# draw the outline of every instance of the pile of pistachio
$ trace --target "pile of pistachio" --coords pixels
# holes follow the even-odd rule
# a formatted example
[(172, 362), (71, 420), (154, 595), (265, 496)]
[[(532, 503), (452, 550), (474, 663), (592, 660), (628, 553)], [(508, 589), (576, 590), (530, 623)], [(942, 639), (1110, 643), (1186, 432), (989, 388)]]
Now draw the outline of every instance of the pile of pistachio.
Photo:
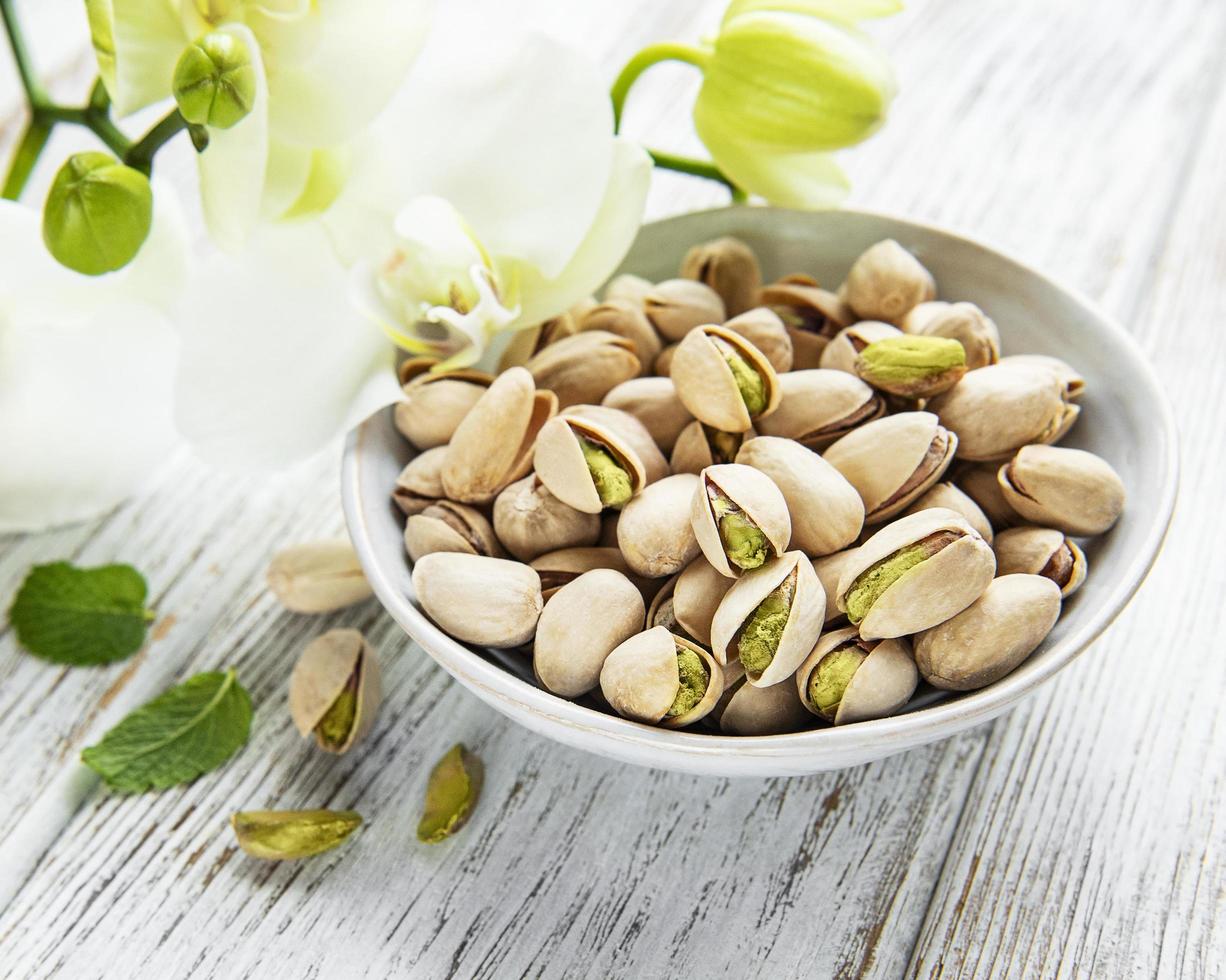
[(407, 516), (404, 538), (417, 600), (430, 618), (457, 641), (523, 651), (541, 687), (647, 724), (677, 729), (699, 723), (728, 734), (771, 734), (887, 716), (905, 707), (922, 681), (951, 692), (978, 689), (1008, 674), (1040, 645), (1088, 571), (1078, 538), (1104, 533), (1121, 515), (1125, 489), (1111, 465), (1089, 452), (1055, 446), (1077, 420), (1084, 380), (1056, 357), (1002, 353), (996, 324), (973, 303), (938, 301), (935, 280), (914, 255), (890, 239), (865, 250), (833, 293), (803, 274), (764, 284), (754, 252), (739, 240), (724, 238), (692, 248), (677, 278), (658, 283), (621, 275), (596, 299), (513, 338), (494, 376), (477, 371), (437, 372), (428, 358), (405, 361), (395, 425), (419, 452), (399, 477), (392, 497)]

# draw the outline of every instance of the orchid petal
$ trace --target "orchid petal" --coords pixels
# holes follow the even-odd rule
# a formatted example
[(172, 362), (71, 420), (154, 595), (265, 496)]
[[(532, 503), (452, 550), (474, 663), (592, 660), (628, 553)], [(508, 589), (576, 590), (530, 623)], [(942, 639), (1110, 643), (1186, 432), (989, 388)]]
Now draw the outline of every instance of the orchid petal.
[(734, 0), (726, 10), (723, 20), (724, 25), (741, 14), (759, 11), (795, 12), (826, 19), (852, 23), (861, 20), (889, 16), (901, 12), (904, 8), (903, 0)]
[(143, 107), (170, 97), (174, 67), (185, 46), (191, 39), (186, 35), (174, 5), (163, 0), (86, 0), (91, 36), (101, 75), (118, 115), (123, 116)]

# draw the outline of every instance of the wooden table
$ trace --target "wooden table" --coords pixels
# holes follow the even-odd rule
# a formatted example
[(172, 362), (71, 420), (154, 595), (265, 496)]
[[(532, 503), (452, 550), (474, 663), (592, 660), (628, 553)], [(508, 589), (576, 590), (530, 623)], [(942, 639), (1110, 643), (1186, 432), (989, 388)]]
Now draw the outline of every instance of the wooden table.
[[(1165, 552), (1140, 594), (1105, 636), (1046, 690), (1001, 720), (949, 741), (857, 769), (796, 780), (714, 781), (615, 765), (538, 739), (486, 710), (407, 641), (374, 603), (322, 620), (284, 613), (261, 584), (271, 550), (341, 529), (335, 449), (279, 478), (237, 480), (177, 458), (141, 496), (99, 522), (38, 536), (0, 538), (0, 601), (6, 602), (31, 564), (65, 557), (84, 564), (131, 560), (149, 576), (158, 617), (149, 645), (134, 660), (102, 670), (59, 670), (18, 652), (10, 631), (0, 635), (0, 910), (0, 975), (64, 977), (707, 976), (832, 976), (1203, 977), (1219, 975), (1226, 957), (1226, 676), (1222, 510), (1226, 447), (1226, 3), (1210, 0), (913, 0), (907, 13), (875, 28), (894, 56), (903, 88), (891, 122), (876, 139), (848, 156), (858, 204), (939, 222), (998, 243), (1097, 298), (1133, 330), (1166, 382), (1183, 424), (1183, 494)], [(183, 788), (124, 799), (82, 776), (76, 755), (133, 706), (192, 672), (233, 665), (257, 702), (251, 744), (224, 769)], [(388, 692), (377, 729), (359, 752), (324, 758), (295, 735), (284, 701), (288, 671), (303, 643), (326, 626), (360, 626), (383, 653)], [(610, 73), (648, 40), (693, 37), (716, 21), (721, 2), (515, 2), (513, 14), (585, 44)], [(270, 866), (237, 853), (225, 819), (236, 808), (353, 806), (370, 821), (352, 846), (306, 863)], [(468, 830), (442, 847), (419, 846), (413, 835), (427, 766), (459, 739), (486, 759), (485, 798)], [(680, 66), (656, 68), (633, 97), (626, 127), (662, 146), (694, 148), (685, 121), (695, 76)], [(720, 202), (718, 187), (662, 174), (650, 199), (653, 216)], [(479, 19), (489, 0), (451, 0), (447, 22)]]

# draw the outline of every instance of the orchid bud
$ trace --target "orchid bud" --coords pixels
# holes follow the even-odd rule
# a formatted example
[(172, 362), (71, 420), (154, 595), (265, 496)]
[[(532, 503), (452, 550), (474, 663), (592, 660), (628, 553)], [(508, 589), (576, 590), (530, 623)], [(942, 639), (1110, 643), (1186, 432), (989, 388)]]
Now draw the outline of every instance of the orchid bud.
[(111, 155), (101, 152), (83, 152), (71, 156), (57, 173), (45, 203), (43, 218), (43, 239), (50, 253), (66, 268), (88, 275), (98, 275), (119, 269), (134, 258), (148, 235), (152, 220), (152, 191), (146, 175), (121, 163)]
[(257, 81), (250, 50), (240, 37), (230, 33), (212, 32), (203, 35), (183, 51), (175, 67), (173, 77), (173, 94), (182, 116), (190, 123), (228, 130), (250, 113), (255, 98)]

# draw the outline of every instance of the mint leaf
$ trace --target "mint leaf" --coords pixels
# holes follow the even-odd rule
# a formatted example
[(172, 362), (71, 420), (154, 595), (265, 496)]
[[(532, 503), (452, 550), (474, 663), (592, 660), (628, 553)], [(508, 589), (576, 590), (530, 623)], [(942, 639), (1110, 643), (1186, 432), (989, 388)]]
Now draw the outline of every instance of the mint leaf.
[(101, 775), (110, 787), (122, 792), (140, 792), (150, 789), (162, 789), (192, 780), (218, 767), (248, 741), (252, 711), (250, 695), (239, 683), (234, 671), (200, 673), (130, 713), (96, 745), (83, 749), (81, 760)]
[(33, 567), (19, 590), (9, 611), (9, 618), (21, 645), (37, 657), (59, 664), (82, 666), (102, 665), (126, 658), (141, 648), (153, 614), (145, 609), (147, 587), (144, 578), (130, 565), (111, 565), (88, 569), (76, 568), (65, 561)]

